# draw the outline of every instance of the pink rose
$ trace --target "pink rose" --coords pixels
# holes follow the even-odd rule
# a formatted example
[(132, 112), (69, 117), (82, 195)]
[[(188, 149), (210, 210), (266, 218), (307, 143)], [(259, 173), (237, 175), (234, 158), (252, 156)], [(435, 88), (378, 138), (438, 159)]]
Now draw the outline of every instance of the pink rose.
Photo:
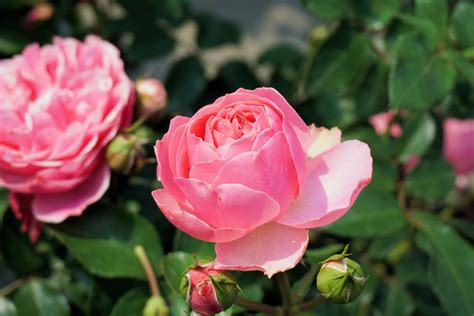
[(301, 260), (308, 243), (308, 229), (326, 225), (342, 217), (352, 205), (362, 188), (371, 181), (372, 161), (368, 145), (358, 141), (340, 142), (341, 132), (336, 128), (331, 129), (308, 127), (281, 95), (273, 88), (260, 88), (252, 91), (241, 89), (218, 99), (213, 103), (202, 108), (191, 118), (177, 116), (171, 121), (169, 130), (155, 148), (158, 164), (158, 176), (165, 188), (156, 190), (152, 194), (164, 215), (177, 227), (195, 238), (216, 243), (216, 269), (260, 270), (269, 276), (292, 268)]
[(89, 36), (83, 43), (73, 39), (55, 38), (53, 44), (41, 47), (35, 43), (26, 47), (21, 55), (0, 62), (0, 173), (0, 186), (10, 189), (10, 202), (15, 215), (23, 221), (23, 230), (29, 230), (32, 240), (38, 237), (38, 222), (58, 223), (71, 216), (79, 216), (86, 207), (99, 199), (109, 187), (110, 172), (102, 155), (103, 149), (120, 128), (130, 123), (134, 96), (132, 83), (126, 75), (117, 48), (95, 36)]
[(474, 170), (474, 119), (470, 119), (462, 120), (453, 118), (449, 118), (444, 121), (444, 146), (443, 150), (445, 159), (451, 163), (457, 175), (466, 175)]
[(374, 115), (369, 118), (369, 122), (373, 127), (375, 131), (378, 135), (382, 135), (389, 131), (390, 135), (395, 138), (398, 138), (402, 136), (403, 132), (402, 128), (397, 122), (393, 122), (394, 117), (394, 113), (390, 111), (386, 112), (379, 113)]

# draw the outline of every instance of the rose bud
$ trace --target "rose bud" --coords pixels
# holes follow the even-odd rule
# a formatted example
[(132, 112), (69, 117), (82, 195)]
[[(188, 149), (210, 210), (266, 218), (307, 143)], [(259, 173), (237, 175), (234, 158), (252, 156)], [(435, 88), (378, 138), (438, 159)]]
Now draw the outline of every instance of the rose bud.
[(317, 287), (320, 293), (327, 299), (336, 304), (346, 304), (354, 300), (359, 296), (363, 289), (366, 279), (360, 266), (358, 263), (345, 257), (349, 246), (346, 246), (344, 250), (341, 254), (334, 255), (325, 260), (317, 276)]
[(191, 267), (183, 277), (181, 283), (181, 292), (190, 307), (195, 312), (204, 315), (212, 315), (224, 311), (232, 305), (236, 298), (239, 288), (237, 284), (231, 276), (227, 272), (214, 269), (214, 263), (207, 263), (207, 264)]
[(34, 24), (40, 22), (48, 20), (51, 18), (54, 12), (54, 8), (51, 4), (47, 3), (42, 3), (33, 7), (27, 14), (24, 21), (25, 25), (25, 26), (30, 27)]
[(169, 309), (164, 299), (160, 296), (151, 296), (146, 303), (145, 307), (143, 311), (143, 316), (168, 316), (169, 314)]
[(139, 117), (149, 117), (159, 112), (165, 108), (167, 103), (167, 93), (163, 84), (159, 80), (153, 79), (138, 79), (135, 83), (138, 99), (140, 103), (139, 112)]
[(110, 168), (116, 172), (123, 175), (130, 175), (139, 172), (145, 164), (146, 160), (146, 153), (143, 146), (147, 141), (132, 134), (119, 134), (109, 143), (106, 149), (106, 159)]

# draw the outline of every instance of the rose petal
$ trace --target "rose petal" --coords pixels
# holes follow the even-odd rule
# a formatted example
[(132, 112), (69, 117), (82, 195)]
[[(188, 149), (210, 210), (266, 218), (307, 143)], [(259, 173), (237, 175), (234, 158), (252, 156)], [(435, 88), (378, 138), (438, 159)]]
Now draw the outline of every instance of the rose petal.
[(353, 204), (359, 193), (371, 180), (372, 172), (372, 160), (369, 147), (364, 143), (357, 141), (346, 141), (319, 156), (312, 159), (308, 162), (308, 177), (300, 197), (293, 202), (289, 209), (280, 215), (276, 222), (300, 228), (313, 228), (326, 225), (336, 220), (346, 213)]
[(459, 119), (450, 118), (445, 120), (444, 125), (444, 142), (443, 151), (445, 159), (449, 161), (453, 166), (457, 174), (467, 174), (474, 170), (474, 119), (459, 120)]
[(43, 222), (55, 223), (59, 223), (71, 216), (80, 216), (86, 207), (100, 199), (109, 187), (110, 179), (110, 171), (105, 162), (98, 166), (86, 180), (76, 187), (70, 190), (64, 192), (36, 194), (33, 200), (32, 211), (36, 219)]
[(313, 123), (310, 127), (310, 133), (312, 138), (311, 143), (308, 148), (307, 155), (312, 158), (315, 157), (339, 144), (341, 141), (341, 131), (336, 127), (329, 129), (322, 127), (317, 129)]
[(248, 235), (237, 240), (229, 242), (216, 244), (216, 261), (215, 268), (220, 269), (245, 271), (256, 270), (262, 271), (269, 277), (279, 272), (283, 272), (292, 268), (300, 261), (306, 249), (308, 242), (308, 234), (307, 230), (294, 228), (278, 224), (273, 222), (258, 228)]
[(152, 195), (163, 214), (169, 221), (179, 229), (193, 237), (202, 240), (210, 242), (228, 242), (240, 238), (246, 234), (248, 230), (240, 229), (235, 229), (215, 228), (188, 212), (182, 209), (178, 202), (164, 189), (159, 189), (152, 192)]
[(280, 209), (279, 204), (271, 197), (267, 193), (251, 189), (241, 184), (223, 184), (218, 186), (214, 191), (210, 185), (194, 179), (175, 178), (176, 183), (180, 186), (181, 190), (185, 195), (187, 199), (194, 209), (193, 214), (211, 225), (222, 228), (227, 228), (252, 229), (273, 220), (279, 213)]

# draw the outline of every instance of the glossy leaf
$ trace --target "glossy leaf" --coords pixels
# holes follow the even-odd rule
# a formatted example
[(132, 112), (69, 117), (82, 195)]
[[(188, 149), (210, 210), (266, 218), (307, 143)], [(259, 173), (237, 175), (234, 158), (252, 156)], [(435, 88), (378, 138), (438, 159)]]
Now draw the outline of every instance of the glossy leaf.
[(164, 258), (163, 263), (163, 274), (169, 286), (177, 293), (181, 296), (180, 290), (180, 286), (181, 280), (185, 272), (195, 261), (192, 255), (182, 252), (174, 252), (169, 254)]
[(143, 314), (143, 310), (148, 299), (150, 295), (147, 291), (142, 288), (136, 288), (131, 290), (125, 294), (118, 300), (111, 313), (110, 316), (120, 316), (141, 315)]
[(453, 34), (457, 42), (459, 42), (462, 46), (466, 48), (474, 46), (474, 34), (472, 30), (474, 29), (474, 3), (464, 2), (459, 2), (454, 9), (452, 20), (452, 28)]
[(450, 164), (443, 160), (428, 160), (424, 159), (416, 169), (407, 176), (406, 181), (406, 189), (409, 194), (412, 194), (417, 197), (432, 200), (443, 198), (454, 187), (455, 181), (455, 174)]

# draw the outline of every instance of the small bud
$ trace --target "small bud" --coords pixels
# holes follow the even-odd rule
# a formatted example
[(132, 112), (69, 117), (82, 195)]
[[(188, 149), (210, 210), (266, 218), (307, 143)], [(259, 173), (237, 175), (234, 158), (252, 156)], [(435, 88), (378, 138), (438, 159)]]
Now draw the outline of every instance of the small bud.
[(119, 134), (109, 143), (106, 149), (106, 159), (111, 169), (120, 174), (127, 175), (139, 172), (145, 164), (146, 158), (146, 153), (143, 147), (145, 141), (135, 135), (129, 134)]
[(161, 296), (152, 296), (146, 303), (145, 307), (143, 311), (143, 316), (168, 316), (169, 314), (169, 309), (164, 300)]
[(161, 81), (154, 79), (140, 79), (135, 82), (138, 98), (140, 103), (139, 112), (139, 117), (148, 117), (158, 113), (166, 107), (167, 101), (167, 93)]
[(33, 26), (33, 24), (44, 21), (49, 20), (52, 16), (54, 12), (54, 8), (51, 4), (47, 3), (42, 3), (35, 5), (27, 14), (24, 21), (24, 22), (27, 27), (29, 27)]
[(195, 312), (204, 315), (213, 315), (223, 311), (230, 307), (235, 301), (239, 288), (237, 284), (231, 276), (226, 271), (215, 270), (212, 262), (202, 265), (191, 267), (183, 277), (181, 283), (181, 292), (190, 307)]
[(352, 301), (358, 297), (362, 291), (366, 280), (359, 264), (351, 259), (346, 258), (347, 254), (348, 244), (342, 253), (330, 257), (324, 261), (317, 277), (317, 287), (320, 293), (327, 299), (337, 304), (346, 304)]

